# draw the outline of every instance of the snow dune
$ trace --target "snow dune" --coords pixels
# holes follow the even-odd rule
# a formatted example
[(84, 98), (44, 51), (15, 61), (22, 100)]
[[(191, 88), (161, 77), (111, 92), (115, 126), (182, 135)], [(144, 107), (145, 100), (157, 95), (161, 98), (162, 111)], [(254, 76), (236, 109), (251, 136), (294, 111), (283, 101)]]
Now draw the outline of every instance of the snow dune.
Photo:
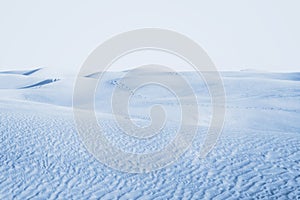
[[(0, 199), (168, 199), (300, 199), (300, 73), (225, 72), (222, 73), (227, 97), (226, 116), (223, 133), (216, 146), (205, 159), (199, 159), (197, 156), (210, 121), (211, 105), (208, 91), (200, 77), (191, 72), (182, 73), (197, 94), (199, 103), (200, 121), (198, 125), (198, 133), (190, 148), (179, 160), (163, 169), (143, 174), (133, 174), (117, 171), (105, 166), (88, 153), (77, 134), (72, 111), (72, 94), (75, 77), (62, 77), (46, 75), (41, 68), (25, 71), (8, 71), (0, 72), (0, 164)], [(112, 115), (109, 98), (114, 88), (119, 87), (125, 90), (130, 90), (120, 79), (125, 72), (111, 72), (106, 74), (96, 91), (95, 105), (99, 122), (105, 127), (106, 137), (115, 145), (124, 151), (144, 153), (161, 149), (171, 140), (178, 127), (176, 121), (178, 106), (175, 99), (168, 92), (154, 87), (150, 87), (139, 90), (134, 94), (129, 106), (132, 118), (138, 124), (144, 125), (149, 123), (148, 107), (155, 103), (163, 105), (169, 114), (170, 119), (162, 133), (147, 141), (138, 141), (120, 133)], [(86, 79), (97, 79), (97, 74), (85, 76)], [(163, 78), (169, 78), (175, 74), (159, 74)]]

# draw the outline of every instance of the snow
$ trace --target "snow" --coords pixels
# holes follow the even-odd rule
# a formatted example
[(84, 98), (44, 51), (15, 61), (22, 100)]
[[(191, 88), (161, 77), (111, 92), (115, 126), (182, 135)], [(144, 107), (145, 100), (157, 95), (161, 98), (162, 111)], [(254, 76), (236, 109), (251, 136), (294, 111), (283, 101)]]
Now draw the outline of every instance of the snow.
[[(31, 70), (25, 71), (11, 71), (0, 72), (0, 164), (0, 199), (91, 199), (95, 198), (108, 199), (254, 199), (300, 199), (300, 82), (299, 73), (272, 73), (247, 71), (237, 72), (222, 72), (226, 93), (226, 116), (223, 132), (214, 149), (203, 160), (197, 157), (210, 121), (211, 104), (208, 92), (201, 78), (192, 72), (181, 73), (189, 81), (196, 92), (199, 103), (200, 120), (197, 135), (190, 149), (176, 162), (162, 169), (147, 173), (136, 174), (121, 172), (110, 168), (99, 162), (86, 150), (77, 133), (72, 111), (72, 95), (75, 77), (62, 77), (46, 73), (46, 69)], [(112, 116), (108, 98), (115, 87), (127, 88), (119, 81), (125, 72), (111, 72), (106, 74), (96, 91), (96, 110), (99, 121), (105, 128), (108, 140), (125, 151), (142, 153), (159, 150), (169, 142), (178, 126), (176, 122), (178, 107), (176, 102), (167, 91), (149, 87), (139, 90), (132, 98), (129, 108), (132, 119), (138, 125), (149, 125), (149, 106), (155, 102), (163, 105), (171, 119), (167, 124), (164, 131), (153, 138), (142, 142), (120, 133)], [(91, 79), (98, 78), (95, 74), (84, 78)], [(161, 74), (162, 78), (171, 74)]]

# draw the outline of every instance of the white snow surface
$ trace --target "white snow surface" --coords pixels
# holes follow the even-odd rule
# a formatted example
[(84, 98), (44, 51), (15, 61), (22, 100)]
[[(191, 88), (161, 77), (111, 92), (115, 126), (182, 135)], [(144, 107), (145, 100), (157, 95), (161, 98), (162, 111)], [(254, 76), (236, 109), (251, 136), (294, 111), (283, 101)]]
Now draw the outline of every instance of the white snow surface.
[[(85, 148), (76, 130), (72, 108), (72, 97), (75, 77), (54, 77), (42, 71), (46, 69), (38, 69), (34, 71), (10, 71), (0, 72), (0, 199), (300, 199), (300, 73), (265, 73), (248, 71), (238, 72), (221, 72), (226, 92), (226, 116), (222, 134), (213, 150), (203, 160), (197, 156), (210, 121), (211, 105), (209, 93), (200, 77), (193, 72), (182, 72), (183, 76), (189, 81), (197, 95), (199, 104), (200, 120), (198, 124), (198, 133), (189, 150), (178, 160), (165, 168), (148, 173), (134, 174), (117, 171), (106, 166), (94, 158)], [(100, 83), (95, 96), (95, 105), (99, 123), (105, 127), (106, 136), (117, 146), (125, 151), (142, 153), (158, 150), (168, 143), (178, 125), (175, 120), (178, 107), (174, 98), (168, 92), (150, 87), (139, 91), (133, 98), (129, 107), (133, 122), (143, 125), (149, 123), (148, 106), (154, 103), (162, 104), (170, 114), (171, 119), (162, 134), (156, 138), (145, 143), (140, 143), (119, 132), (112, 115), (109, 99), (114, 87), (126, 87), (119, 81), (124, 72), (109, 72)], [(163, 78), (174, 74), (158, 74)], [(92, 75), (84, 78), (91, 79), (96, 78)]]

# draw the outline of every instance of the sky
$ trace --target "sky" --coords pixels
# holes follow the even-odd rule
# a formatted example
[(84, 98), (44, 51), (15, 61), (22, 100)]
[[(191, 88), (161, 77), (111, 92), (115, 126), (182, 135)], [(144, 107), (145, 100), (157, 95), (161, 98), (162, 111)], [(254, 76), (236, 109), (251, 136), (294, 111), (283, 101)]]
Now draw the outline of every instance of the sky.
[[(0, 70), (13, 69), (29, 69), (37, 67), (42, 67), (63, 72), (77, 72), (92, 51), (103, 42), (117, 34), (135, 29), (150, 27), (169, 29), (185, 35), (198, 43), (207, 52), (219, 71), (250, 69), (268, 71), (300, 71), (300, 61), (299, 57), (300, 47), (300, 1), (255, 0), (247, 1), (234, 0), (221, 1), (203, 1), (199, 0), (189, 1), (163, 1), (159, 0), (145, 1), (113, 1), (60, 1), (56, 0), (46, 1), (17, 1), (0, 1)], [(169, 59), (161, 55), (143, 53), (145, 56), (136, 56), (125, 63), (119, 62), (117, 67), (128, 65), (132, 61), (133, 65), (153, 59), (157, 62), (165, 62)], [(174, 59), (168, 64), (173, 64), (180, 68), (181, 64)]]

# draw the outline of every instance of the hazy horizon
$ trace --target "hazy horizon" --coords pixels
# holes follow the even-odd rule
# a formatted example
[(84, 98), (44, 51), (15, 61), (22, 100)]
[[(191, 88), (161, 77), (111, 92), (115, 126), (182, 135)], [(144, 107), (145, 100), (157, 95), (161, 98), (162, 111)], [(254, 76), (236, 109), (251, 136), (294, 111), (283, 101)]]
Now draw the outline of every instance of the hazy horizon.
[[(246, 69), (277, 72), (299, 72), (300, 61), (298, 57), (300, 50), (300, 27), (296, 25), (300, 16), (298, 10), (300, 2), (296, 1), (255, 1), (243, 2), (230, 0), (225, 2), (212, 2), (194, 1), (190, 2), (170, 1), (161, 2), (157, 1), (146, 2), (132, 1), (132, 4), (123, 2), (112, 1), (103, 3), (92, 1), (87, 3), (83, 2), (66, 1), (62, 2), (56, 1), (41, 2), (37, 1), (15, 2), (17, 1), (2, 2), (0, 8), (0, 23), (1, 27), (0, 40), (0, 70), (15, 69), (48, 68), (63, 73), (76, 73), (88, 56), (95, 48), (106, 40), (117, 34), (135, 29), (150, 27), (169, 29), (183, 34), (195, 41), (205, 50), (220, 71), (237, 71)], [(165, 62), (169, 59), (153, 55), (148, 61)], [(146, 62), (142, 56), (138, 61), (132, 59), (134, 65)], [(170, 66), (183, 66), (180, 62), (172, 61)], [(182, 70), (186, 70), (184, 66)]]

